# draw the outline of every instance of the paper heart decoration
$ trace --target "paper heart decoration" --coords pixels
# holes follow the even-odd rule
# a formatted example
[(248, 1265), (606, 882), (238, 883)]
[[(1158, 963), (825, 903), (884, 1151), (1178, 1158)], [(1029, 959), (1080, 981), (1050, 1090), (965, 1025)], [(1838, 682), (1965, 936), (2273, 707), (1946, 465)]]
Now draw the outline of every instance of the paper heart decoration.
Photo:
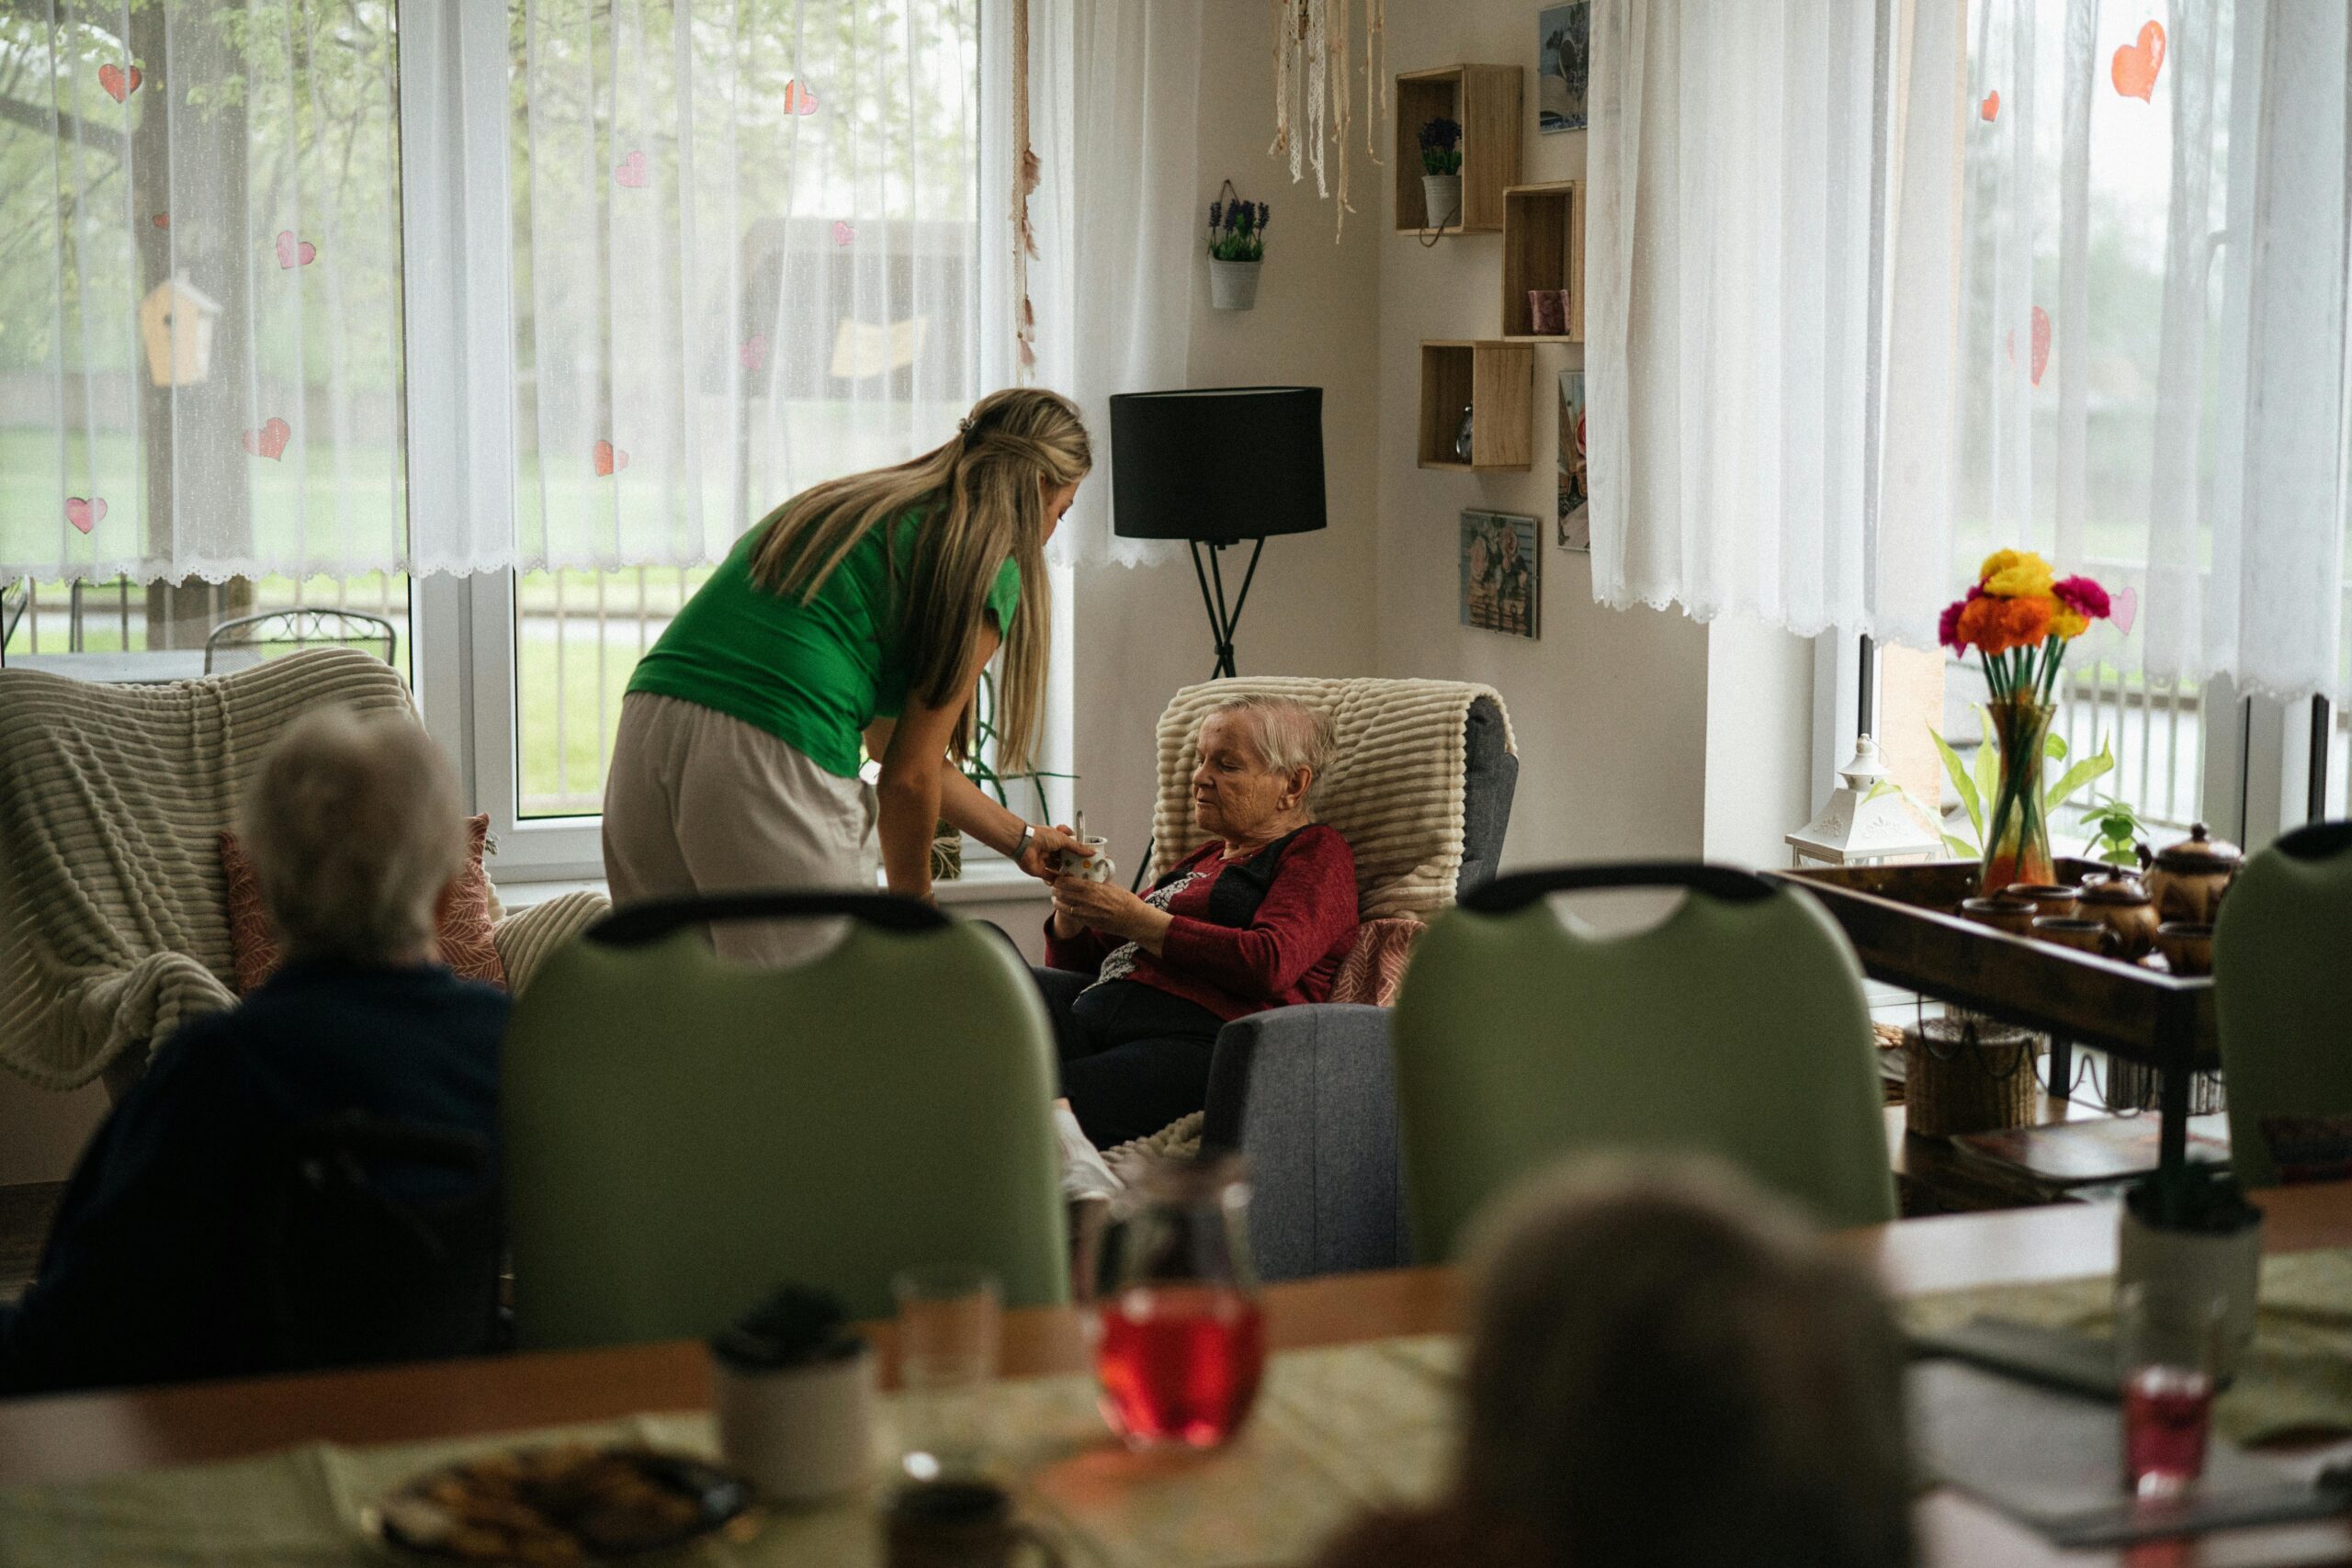
[(1993, 90), (1982, 100), (1979, 107), (1980, 117), (1984, 121), (1990, 122), (1996, 120), (2000, 106), (2000, 96), (1997, 90)]
[(306, 240), (298, 242), (292, 231), (281, 231), (277, 237), (276, 244), (277, 258), (281, 268), (287, 269), (311, 264), (317, 254), (315, 244)]
[(2136, 619), (2137, 606), (2136, 590), (2126, 584), (2117, 590), (2110, 597), (2110, 620), (2120, 634), (2128, 635)]
[(96, 524), (103, 520), (107, 511), (107, 502), (102, 498), (69, 497), (65, 503), (65, 515), (71, 525), (85, 535), (89, 535)]
[(290, 426), (283, 418), (273, 416), (257, 430), (247, 430), (243, 436), (243, 445), (249, 453), (272, 460), (279, 460), (290, 438)]
[(2136, 44), (2119, 47), (2112, 59), (2111, 78), (2118, 95), (2150, 100), (2165, 59), (2167, 43), (2164, 28), (2152, 19), (2141, 28)]
[(168, 230), (171, 225), (171, 218), (169, 212), (158, 212), (151, 215), (151, 223), (159, 230)]
[(99, 67), (96, 75), (102, 88), (119, 103), (125, 101), (130, 94), (137, 90), (143, 79), (142, 72), (133, 65), (127, 73), (121, 67), (111, 62)]
[(633, 188), (642, 187), (647, 183), (647, 160), (642, 151), (631, 151), (614, 169), (615, 181), (624, 186)]
[(741, 344), (739, 350), (739, 358), (744, 368), (755, 371), (763, 369), (767, 361), (770, 342), (764, 334), (755, 333)]
[(624, 450), (616, 448), (610, 441), (599, 439), (594, 448), (594, 470), (600, 477), (609, 476), (627, 467), (629, 461), (629, 455)]
[(832, 226), (832, 242), (838, 246), (846, 247), (854, 242), (856, 232), (851, 224), (843, 220), (836, 220)]
[[(2043, 308), (2036, 306), (2031, 310), (2030, 333), (2030, 384), (2039, 387), (2049, 359), (2052, 336), (2051, 321)], [(2015, 364), (2014, 330), (2005, 336), (2005, 351), (2010, 363)]]
[(814, 113), (817, 107), (817, 97), (812, 89), (794, 80), (787, 82), (784, 94), (784, 108), (786, 113), (806, 116)]

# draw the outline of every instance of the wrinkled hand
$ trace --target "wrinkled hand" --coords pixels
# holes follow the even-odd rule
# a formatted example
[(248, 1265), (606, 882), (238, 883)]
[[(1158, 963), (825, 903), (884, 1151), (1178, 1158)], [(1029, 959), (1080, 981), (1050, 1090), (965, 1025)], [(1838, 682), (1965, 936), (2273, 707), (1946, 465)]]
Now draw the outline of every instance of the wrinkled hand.
[(1083, 853), (1083, 845), (1069, 827), (1062, 825), (1036, 825), (1028, 846), (1016, 862), (1022, 871), (1037, 879), (1050, 882), (1056, 878), (1056, 856), (1064, 851)]
[(1151, 917), (1162, 915), (1137, 896), (1113, 884), (1089, 881), (1077, 875), (1066, 874), (1052, 878), (1053, 906), (1057, 916), (1113, 936), (1129, 940), (1139, 936)]

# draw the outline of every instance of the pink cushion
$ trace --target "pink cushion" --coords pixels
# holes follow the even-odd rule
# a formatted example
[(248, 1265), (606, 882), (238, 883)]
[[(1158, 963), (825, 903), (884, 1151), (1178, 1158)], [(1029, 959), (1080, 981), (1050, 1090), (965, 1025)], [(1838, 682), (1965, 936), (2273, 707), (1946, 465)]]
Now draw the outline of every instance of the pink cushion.
[[(439, 911), (438, 953), (441, 961), (460, 976), (506, 987), (506, 976), (495, 944), (491, 887), (482, 864), (488, 829), (488, 816), (481, 815), (469, 818), (468, 867)], [(250, 995), (272, 976), (283, 961), (276, 931), (269, 920), (256, 873), (234, 834), (223, 829), (218, 838), (227, 887), (232, 953), (238, 995)]]
[(1333, 981), (1329, 1001), (1391, 1007), (1415, 942), (1426, 929), (1422, 921), (1407, 917), (1386, 917), (1363, 923)]

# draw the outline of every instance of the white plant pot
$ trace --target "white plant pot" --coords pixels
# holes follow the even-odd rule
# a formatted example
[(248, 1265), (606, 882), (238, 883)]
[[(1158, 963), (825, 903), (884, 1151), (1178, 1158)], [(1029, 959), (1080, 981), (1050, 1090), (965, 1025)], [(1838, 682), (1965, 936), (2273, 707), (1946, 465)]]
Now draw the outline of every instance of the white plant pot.
[(741, 1371), (714, 1357), (712, 1366), (715, 1416), (722, 1456), (771, 1500), (790, 1505), (812, 1504), (856, 1491), (866, 1476), (872, 1448), (872, 1413), (876, 1401), (876, 1357), (870, 1345), (862, 1344), (855, 1355), (810, 1366), (760, 1371)]
[(2233, 1376), (2255, 1333), (2263, 1226), (2259, 1220), (2234, 1233), (2220, 1235), (2159, 1229), (2145, 1223), (2126, 1205), (2120, 1210), (2117, 1291), (2134, 1284), (2156, 1284), (2161, 1288), (2211, 1295), (2225, 1303), (2217, 1371), (2223, 1381)]
[(1221, 310), (1249, 310), (1254, 307), (1262, 262), (1216, 259), (1210, 260), (1213, 307)]
[(1424, 189), (1426, 215), (1424, 228), (1461, 227), (1461, 175), (1423, 175), (1422, 181)]

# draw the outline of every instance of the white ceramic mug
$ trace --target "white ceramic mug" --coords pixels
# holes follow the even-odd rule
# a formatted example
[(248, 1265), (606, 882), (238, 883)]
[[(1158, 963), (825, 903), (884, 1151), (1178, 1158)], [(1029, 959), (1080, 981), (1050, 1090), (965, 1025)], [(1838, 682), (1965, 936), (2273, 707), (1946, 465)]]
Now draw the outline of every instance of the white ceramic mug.
[(808, 1366), (760, 1371), (740, 1370), (714, 1357), (712, 1391), (721, 1454), (770, 1500), (796, 1506), (823, 1501), (854, 1491), (865, 1480), (872, 1449), (871, 1424), (876, 1397), (876, 1358), (870, 1345), (862, 1343), (854, 1355)]
[(1116, 869), (1103, 848), (1107, 840), (1101, 836), (1086, 835), (1079, 840), (1086, 847), (1083, 855), (1069, 851), (1060, 852), (1057, 868), (1066, 874), (1072, 874), (1089, 882), (1102, 883), (1110, 881)]

